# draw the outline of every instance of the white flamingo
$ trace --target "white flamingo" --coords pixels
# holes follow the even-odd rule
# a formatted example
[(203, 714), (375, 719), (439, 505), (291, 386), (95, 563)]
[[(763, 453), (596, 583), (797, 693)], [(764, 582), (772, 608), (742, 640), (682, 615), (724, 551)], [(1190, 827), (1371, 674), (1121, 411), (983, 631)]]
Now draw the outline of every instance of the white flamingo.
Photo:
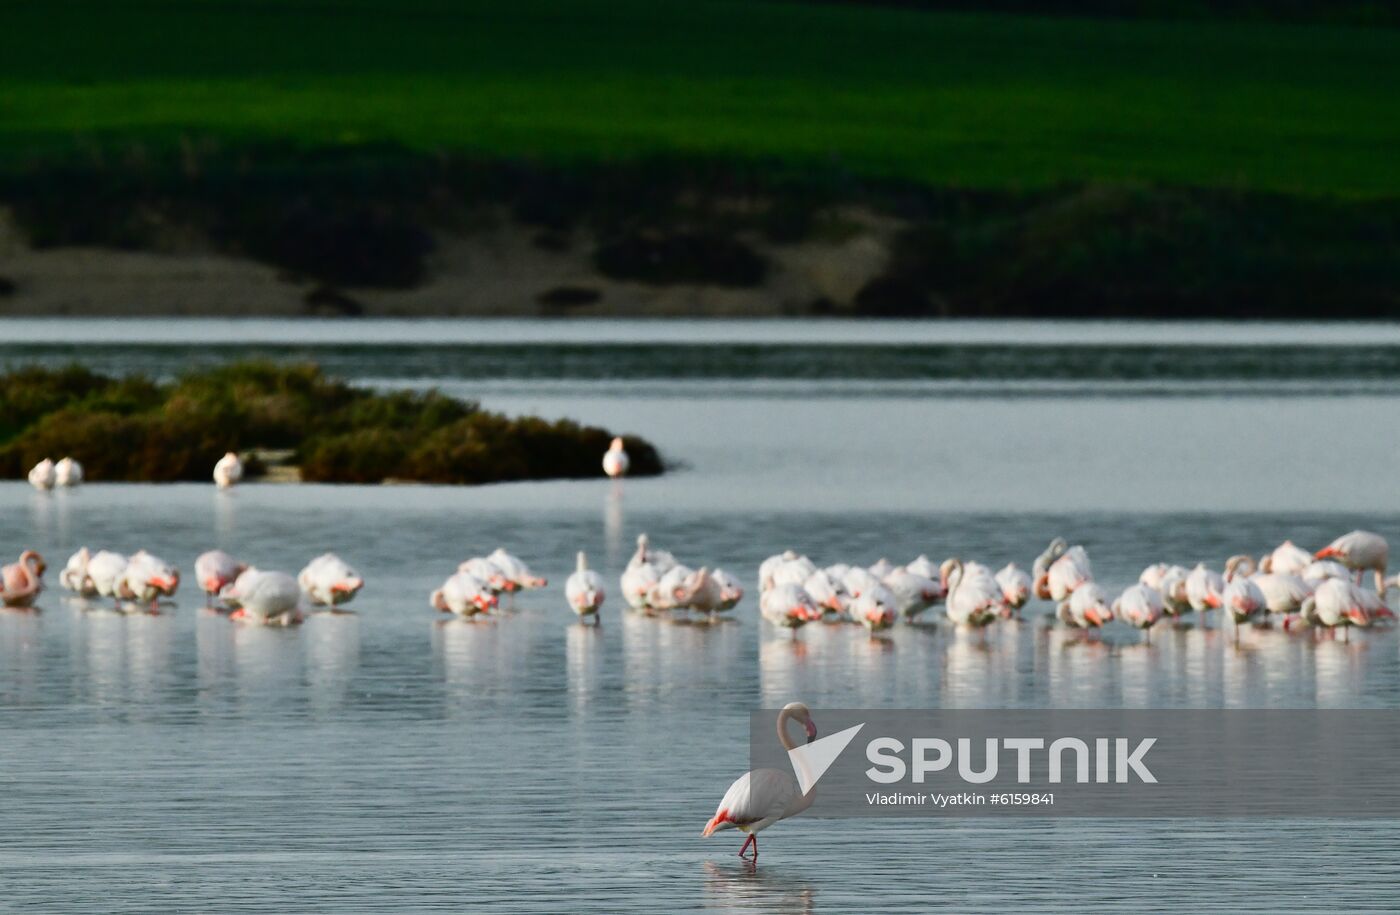
[(602, 466), (606, 475), (612, 478), (618, 478), (626, 475), (630, 467), (630, 459), (626, 451), (623, 437), (614, 437), (611, 442), (609, 449), (605, 454), (602, 460)]
[(1160, 591), (1141, 582), (1126, 589), (1114, 603), (1111, 608), (1114, 616), (1126, 623), (1144, 631), (1149, 641), (1151, 628), (1160, 620), (1166, 610)]
[(1071, 626), (1084, 629), (1100, 628), (1114, 618), (1114, 613), (1102, 588), (1096, 582), (1088, 581), (1075, 589), (1058, 607), (1057, 614), (1061, 621)]
[(1316, 559), (1335, 559), (1356, 573), (1356, 583), (1361, 583), (1363, 570), (1371, 570), (1375, 573), (1376, 590), (1382, 594), (1385, 589), (1384, 578), (1388, 560), (1388, 543), (1384, 537), (1368, 531), (1355, 530), (1338, 538), (1315, 554)]
[(459, 570), (447, 579), (441, 587), (430, 594), (430, 605), (442, 612), (468, 617), (481, 613), (485, 613), (498, 606), (498, 598), (487, 583), (469, 572)]
[(56, 474), (54, 462), (48, 458), (44, 458), (35, 465), (28, 473), (28, 480), (34, 488), (44, 491), (50, 490), (55, 486)]
[(525, 562), (502, 548), (498, 548), (486, 557), (503, 572), (506, 580), (506, 591), (511, 592), (544, 588), (547, 584), (547, 579), (533, 574)]
[(213, 470), (213, 479), (219, 489), (228, 489), (241, 481), (244, 471), (244, 465), (236, 452), (227, 452), (216, 464)]
[(56, 486), (65, 487), (74, 487), (82, 484), (84, 477), (84, 471), (82, 465), (76, 460), (70, 457), (64, 457), (54, 465)]
[(1162, 576), (1160, 591), (1163, 599), (1164, 612), (1169, 616), (1178, 617), (1192, 609), (1187, 592), (1187, 580), (1190, 574), (1184, 567), (1177, 565), (1170, 565)]
[(211, 603), (215, 600), (223, 589), (234, 582), (241, 573), (247, 568), (247, 564), (238, 562), (233, 556), (221, 550), (206, 551), (196, 558), (194, 569), (197, 583), (203, 590)]
[(1028, 602), (1033, 584), (1030, 575), (1013, 563), (1009, 563), (996, 573), (995, 579), (1001, 588), (1005, 602), (1012, 611), (1018, 610)]
[(364, 585), (364, 578), (334, 553), (328, 552), (310, 561), (297, 577), (298, 585), (314, 606), (337, 607), (352, 600)]
[(1286, 540), (1264, 557), (1258, 565), (1259, 572), (1274, 574), (1288, 574), (1300, 576), (1302, 572), (1313, 560), (1312, 554), (1296, 545), (1290, 540)]
[(721, 590), (721, 600), (718, 608), (721, 612), (733, 609), (743, 598), (745, 592), (739, 579), (722, 569), (717, 568), (710, 574)]
[(87, 576), (97, 596), (112, 598), (119, 607), (121, 599), (119, 584), (126, 570), (128, 560), (125, 555), (111, 551), (101, 550), (90, 558), (87, 567)]
[(71, 556), (59, 576), (60, 585), (67, 590), (75, 593), (84, 598), (90, 598), (99, 595), (88, 573), (88, 566), (92, 557), (88, 548), (82, 547)]
[(142, 550), (130, 556), (117, 586), (117, 593), (123, 600), (146, 604), (151, 612), (156, 612), (158, 600), (162, 597), (172, 597), (178, 588), (180, 577), (178, 571), (162, 559)]
[(776, 626), (794, 631), (809, 622), (820, 620), (823, 614), (812, 599), (800, 586), (792, 584), (782, 584), (774, 587), (763, 593), (760, 599), (760, 613), (767, 621)]
[(900, 607), (899, 600), (891, 590), (882, 584), (867, 591), (851, 603), (848, 610), (850, 618), (872, 632), (886, 630), (893, 626)]
[[(724, 829), (739, 829), (748, 835), (739, 853), (743, 858), (751, 845), (755, 861), (758, 855), (757, 834), (777, 822), (799, 814), (810, 806), (814, 799), (814, 792), (803, 793), (792, 771), (765, 768), (750, 771), (734, 781), (722, 798), (713, 817), (708, 821), (701, 835), (706, 837)], [(787, 733), (788, 721), (795, 721), (804, 727), (808, 744), (817, 738), (818, 731), (807, 707), (798, 701), (787, 705), (780, 711), (777, 721), (778, 738), (785, 750), (791, 751), (797, 747)], [(798, 754), (799, 765), (806, 766), (805, 758)], [(810, 774), (804, 771), (810, 783)]]
[(298, 609), (301, 593), (296, 580), (289, 574), (278, 571), (260, 571), (251, 568), (243, 573), (226, 591), (229, 598), (239, 607), (230, 614), (230, 619), (269, 625), (291, 625), (303, 621)]
[(994, 622), (1003, 607), (1004, 598), (1001, 589), (985, 566), (973, 562), (965, 563), (956, 557), (944, 561), (940, 568), (940, 580), (946, 592), (945, 614), (953, 624), (979, 628)]
[(585, 551), (578, 551), (576, 559), (576, 571), (566, 580), (565, 587), (566, 599), (572, 610), (581, 617), (592, 617), (596, 622), (599, 618), (598, 612), (606, 597), (602, 577), (596, 572), (589, 569)]
[(1198, 563), (1186, 577), (1186, 595), (1191, 608), (1198, 612), (1219, 608), (1222, 603), (1221, 594), (1225, 584), (1222, 574), (1209, 569), (1202, 563)]

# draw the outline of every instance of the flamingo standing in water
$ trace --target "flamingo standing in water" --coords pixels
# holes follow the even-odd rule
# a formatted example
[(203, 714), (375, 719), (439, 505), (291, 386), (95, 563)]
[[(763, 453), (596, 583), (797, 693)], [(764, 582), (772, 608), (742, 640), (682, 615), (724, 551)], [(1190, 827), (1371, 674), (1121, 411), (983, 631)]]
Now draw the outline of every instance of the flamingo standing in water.
[(364, 584), (364, 579), (351, 567), (335, 554), (328, 552), (312, 560), (298, 575), (298, 585), (314, 606), (335, 608), (352, 600)]
[(1009, 563), (995, 574), (995, 579), (1000, 586), (1007, 606), (1013, 612), (1019, 610), (1029, 599), (1033, 584), (1031, 577), (1014, 563)]
[(1385, 590), (1384, 578), (1388, 560), (1388, 543), (1384, 537), (1367, 531), (1355, 530), (1338, 538), (1314, 555), (1318, 559), (1335, 559), (1356, 573), (1356, 582), (1360, 585), (1364, 570), (1374, 570), (1377, 592), (1383, 594)]
[(117, 595), (125, 600), (149, 604), (150, 613), (157, 613), (157, 602), (161, 596), (170, 597), (176, 592), (180, 579), (179, 572), (160, 558), (142, 550), (130, 557), (117, 584)]
[(1144, 631), (1149, 642), (1151, 629), (1160, 619), (1166, 609), (1160, 591), (1141, 582), (1126, 589), (1114, 603), (1111, 608), (1115, 617)]
[(717, 610), (726, 611), (734, 608), (742, 599), (745, 593), (741, 583), (736, 577), (718, 567), (711, 574), (713, 579), (720, 586), (721, 599)]
[(1198, 612), (1219, 608), (1222, 603), (1221, 594), (1225, 584), (1223, 577), (1218, 573), (1205, 567), (1204, 563), (1198, 563), (1187, 576), (1185, 587), (1188, 601), (1192, 609)]
[(579, 551), (576, 558), (576, 571), (566, 580), (565, 587), (566, 598), (571, 608), (581, 617), (592, 617), (596, 623), (599, 619), (598, 612), (605, 598), (602, 576), (589, 568), (585, 552)]
[(823, 615), (822, 611), (800, 586), (792, 584), (782, 584), (766, 591), (760, 598), (760, 614), (773, 625), (792, 630), (794, 635), (797, 629), (809, 622), (820, 620)]
[(213, 603), (224, 588), (235, 581), (240, 574), (247, 568), (246, 564), (240, 563), (228, 553), (218, 549), (207, 551), (196, 558), (194, 565), (197, 583), (204, 591), (209, 602)]
[(1087, 553), (1082, 546), (1074, 546), (1065, 551), (1062, 555), (1051, 563), (1044, 577), (1045, 584), (1043, 588), (1037, 584), (1037, 594), (1042, 593), (1058, 603), (1068, 599), (1075, 590), (1093, 581), (1093, 572)]
[(236, 603), (238, 608), (228, 617), (232, 620), (277, 625), (291, 625), (303, 621), (298, 609), (301, 593), (296, 580), (289, 574), (278, 571), (261, 572), (250, 567), (225, 592), (227, 598)]
[(84, 473), (82, 465), (76, 460), (70, 457), (63, 457), (55, 466), (55, 484), (61, 487), (72, 487), (80, 485), (84, 479)]
[(1285, 620), (1285, 629), (1291, 628), (1298, 623), (1320, 625), (1334, 630), (1339, 626), (1344, 628), (1344, 637), (1349, 635), (1349, 626), (1367, 627), (1370, 623), (1370, 617), (1357, 595), (1358, 587), (1346, 579), (1330, 578), (1319, 584), (1313, 594), (1306, 598), (1298, 615)]
[(615, 479), (626, 475), (630, 467), (630, 459), (624, 447), (624, 441), (622, 437), (613, 437), (609, 449), (605, 454), (602, 460), (602, 466), (607, 476)]
[(1313, 556), (1307, 551), (1297, 546), (1290, 540), (1286, 540), (1270, 553), (1265, 555), (1258, 564), (1258, 571), (1268, 574), (1282, 574), (1301, 575), (1302, 571), (1312, 562)]
[(893, 627), (899, 607), (899, 601), (889, 588), (881, 585), (866, 592), (850, 604), (848, 613), (854, 621), (866, 627), (869, 632), (882, 631)]
[(97, 591), (88, 573), (88, 567), (92, 557), (88, 548), (82, 547), (70, 557), (64, 569), (60, 572), (59, 579), (62, 587), (77, 594), (81, 597), (86, 598), (97, 596)]
[(980, 628), (992, 623), (1004, 607), (1002, 590), (986, 567), (974, 562), (963, 563), (959, 558), (949, 558), (940, 566), (940, 579), (946, 594), (945, 614), (954, 624)]
[[(777, 822), (798, 815), (812, 805), (815, 797), (813, 792), (804, 793), (792, 771), (764, 768), (749, 771), (733, 782), (722, 798), (714, 815), (705, 825), (702, 835), (707, 837), (720, 830), (739, 829), (748, 835), (739, 853), (742, 858), (752, 845), (754, 861), (758, 856), (757, 834)], [(817, 738), (818, 731), (807, 707), (798, 701), (783, 707), (777, 718), (778, 737), (784, 749), (790, 752), (797, 747), (786, 732), (789, 721), (795, 721), (804, 727), (808, 744)], [(805, 758), (798, 754), (799, 765), (806, 766)], [(811, 775), (804, 769), (809, 781)]]
[(50, 490), (54, 487), (56, 480), (56, 474), (54, 462), (48, 458), (44, 458), (35, 465), (28, 473), (28, 480), (35, 488), (44, 491)]
[(1083, 629), (1100, 628), (1108, 622), (1114, 619), (1114, 613), (1103, 590), (1097, 583), (1089, 581), (1074, 590), (1067, 599), (1061, 602), (1057, 610), (1057, 615), (1060, 620), (1070, 626)]
[(469, 572), (459, 571), (448, 578), (440, 588), (430, 594), (430, 605), (444, 613), (452, 613), (466, 617), (472, 617), (479, 613), (485, 613), (498, 606), (498, 599), (487, 583)]
[(914, 619), (944, 596), (941, 583), (930, 578), (912, 571), (905, 567), (897, 567), (884, 577), (883, 584), (892, 594), (896, 601), (900, 613), (907, 619)]
[(33, 550), (25, 550), (19, 557), (18, 561), (4, 566), (0, 571), (0, 582), (4, 586), (0, 593), (0, 601), (5, 607), (26, 608), (31, 607), (43, 588), (42, 577), (46, 567), (41, 555)]
[(243, 463), (236, 452), (227, 452), (216, 464), (213, 471), (213, 479), (219, 489), (227, 489), (241, 481), (244, 471)]
[(87, 565), (87, 578), (97, 596), (112, 598), (116, 604), (116, 608), (120, 609), (121, 596), (119, 592), (120, 583), (129, 561), (125, 555), (107, 550), (101, 550), (92, 556)]

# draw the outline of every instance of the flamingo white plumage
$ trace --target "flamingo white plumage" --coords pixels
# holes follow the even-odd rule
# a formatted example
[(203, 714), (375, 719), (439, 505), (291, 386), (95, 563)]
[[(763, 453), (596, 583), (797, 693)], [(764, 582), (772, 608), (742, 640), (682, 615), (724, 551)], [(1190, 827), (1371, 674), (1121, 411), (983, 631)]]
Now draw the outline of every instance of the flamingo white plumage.
[(630, 467), (630, 459), (625, 449), (625, 444), (622, 437), (613, 437), (609, 449), (605, 454), (602, 460), (602, 467), (607, 476), (615, 479), (626, 475)]
[(1150, 630), (1161, 618), (1165, 611), (1165, 607), (1161, 594), (1157, 589), (1141, 582), (1126, 589), (1113, 603), (1111, 608), (1114, 616), (1131, 626), (1144, 630), (1150, 640)]
[(601, 576), (589, 568), (586, 553), (579, 550), (576, 557), (576, 569), (567, 579), (565, 585), (565, 597), (572, 610), (581, 617), (591, 617), (597, 622), (598, 612), (606, 596)]
[(1357, 584), (1361, 583), (1363, 570), (1372, 570), (1375, 575), (1377, 591), (1383, 593), (1385, 589), (1384, 578), (1388, 560), (1388, 542), (1381, 535), (1362, 530), (1355, 530), (1338, 538), (1315, 554), (1316, 559), (1335, 559), (1356, 573)]
[(1221, 607), (1221, 596), (1225, 583), (1222, 574), (1209, 569), (1202, 563), (1198, 563), (1187, 575), (1185, 586), (1188, 602), (1193, 610), (1200, 612)]
[(238, 562), (232, 555), (217, 549), (200, 554), (196, 559), (194, 568), (198, 585), (203, 589), (208, 599), (213, 602), (224, 588), (235, 581), (240, 574), (247, 568), (247, 564)]
[[(765, 768), (752, 770), (733, 782), (722, 798), (713, 817), (708, 821), (701, 835), (706, 837), (724, 829), (739, 829), (748, 835), (738, 855), (743, 858), (751, 845), (755, 861), (758, 855), (757, 834), (777, 822), (798, 815), (812, 804), (815, 794), (811, 791), (804, 794), (792, 771)], [(777, 721), (778, 738), (786, 751), (797, 748), (787, 733), (788, 721), (795, 721), (804, 727), (808, 744), (817, 738), (818, 731), (807, 707), (798, 701), (787, 705), (780, 711)], [(805, 765), (805, 761), (798, 755), (799, 765)]]
[(364, 585), (364, 578), (336, 554), (327, 552), (309, 562), (297, 577), (298, 585), (313, 605), (334, 608), (351, 601)]
[(1087, 629), (1101, 627), (1114, 618), (1114, 613), (1102, 588), (1096, 582), (1088, 581), (1075, 589), (1058, 607), (1057, 616), (1063, 622), (1073, 627)]
[(82, 465), (72, 457), (64, 457), (54, 465), (56, 485), (62, 487), (74, 487), (82, 484), (84, 480), (84, 470)]
[(54, 462), (48, 458), (44, 458), (31, 468), (28, 474), (28, 480), (34, 488), (44, 491), (50, 490), (55, 486), (56, 474)]
[(228, 489), (240, 482), (244, 474), (244, 466), (238, 454), (234, 452), (227, 452), (215, 465), (212, 475), (214, 481), (219, 489)]
[(260, 571), (250, 567), (226, 591), (229, 599), (239, 607), (230, 614), (230, 619), (269, 625), (291, 625), (301, 622), (302, 618), (298, 608), (301, 592), (296, 580), (289, 574), (279, 571)]
[(498, 597), (486, 582), (469, 572), (459, 570), (449, 577), (440, 588), (433, 591), (430, 596), (430, 605), (444, 613), (452, 613), (460, 616), (469, 617), (488, 612), (498, 606)]
[(1006, 605), (1012, 611), (1018, 610), (1027, 603), (1030, 597), (1033, 583), (1029, 574), (1020, 568), (1014, 563), (1009, 563), (996, 573), (995, 579), (1001, 588)]
[(69, 557), (64, 569), (59, 574), (60, 585), (67, 590), (75, 593), (81, 597), (86, 598), (95, 597), (98, 593), (94, 584), (88, 574), (88, 566), (92, 556), (88, 548), (82, 547)]
[(794, 631), (807, 623), (820, 620), (823, 614), (812, 599), (800, 586), (792, 584), (782, 584), (765, 591), (760, 598), (760, 614), (770, 623), (781, 628), (786, 628)]
[(849, 604), (848, 613), (850, 618), (871, 632), (881, 631), (892, 627), (901, 608), (899, 600), (889, 588), (882, 584), (867, 591)]

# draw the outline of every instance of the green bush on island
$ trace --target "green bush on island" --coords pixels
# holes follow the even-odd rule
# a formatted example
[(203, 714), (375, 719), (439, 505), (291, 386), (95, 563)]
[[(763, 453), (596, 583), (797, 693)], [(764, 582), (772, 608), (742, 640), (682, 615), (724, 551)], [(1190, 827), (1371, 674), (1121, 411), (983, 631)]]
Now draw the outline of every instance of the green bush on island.
[[(614, 433), (568, 421), (507, 417), (434, 391), (377, 393), (328, 377), (316, 366), (245, 362), (193, 373), (165, 383), (139, 377), (111, 378), (77, 367), (54, 370), (31, 368), (0, 375), (0, 476), (19, 479), (41, 458), (71, 455), (83, 463), (90, 481), (153, 481), (208, 480), (214, 464), (227, 450), (290, 449), (305, 481), (341, 483), (375, 483), (390, 479), (457, 484), (602, 476), (601, 459)], [(658, 475), (664, 467), (655, 448), (640, 438), (625, 437), (633, 475)]]

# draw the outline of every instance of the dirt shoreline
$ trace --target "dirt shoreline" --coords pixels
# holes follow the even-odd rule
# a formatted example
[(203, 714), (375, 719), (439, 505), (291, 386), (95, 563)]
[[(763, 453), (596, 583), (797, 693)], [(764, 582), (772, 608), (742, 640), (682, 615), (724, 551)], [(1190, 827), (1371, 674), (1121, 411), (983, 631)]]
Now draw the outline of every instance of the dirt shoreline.
[(770, 264), (763, 282), (749, 287), (678, 283), (659, 285), (613, 279), (602, 274), (591, 261), (596, 240), (577, 230), (562, 243), (556, 234), (544, 248), (532, 228), (507, 221), (471, 236), (436, 235), (425, 281), (411, 289), (392, 289), (331, 285), (248, 258), (205, 250), (146, 251), (88, 247), (33, 248), (9, 219), (0, 212), (0, 274), (11, 286), (0, 298), (0, 316), (327, 316), (414, 317), (437, 316), (705, 316), (726, 317), (853, 313), (857, 293), (887, 267), (897, 222), (854, 211), (864, 230), (848, 240), (773, 244), (755, 236), (744, 241)]

